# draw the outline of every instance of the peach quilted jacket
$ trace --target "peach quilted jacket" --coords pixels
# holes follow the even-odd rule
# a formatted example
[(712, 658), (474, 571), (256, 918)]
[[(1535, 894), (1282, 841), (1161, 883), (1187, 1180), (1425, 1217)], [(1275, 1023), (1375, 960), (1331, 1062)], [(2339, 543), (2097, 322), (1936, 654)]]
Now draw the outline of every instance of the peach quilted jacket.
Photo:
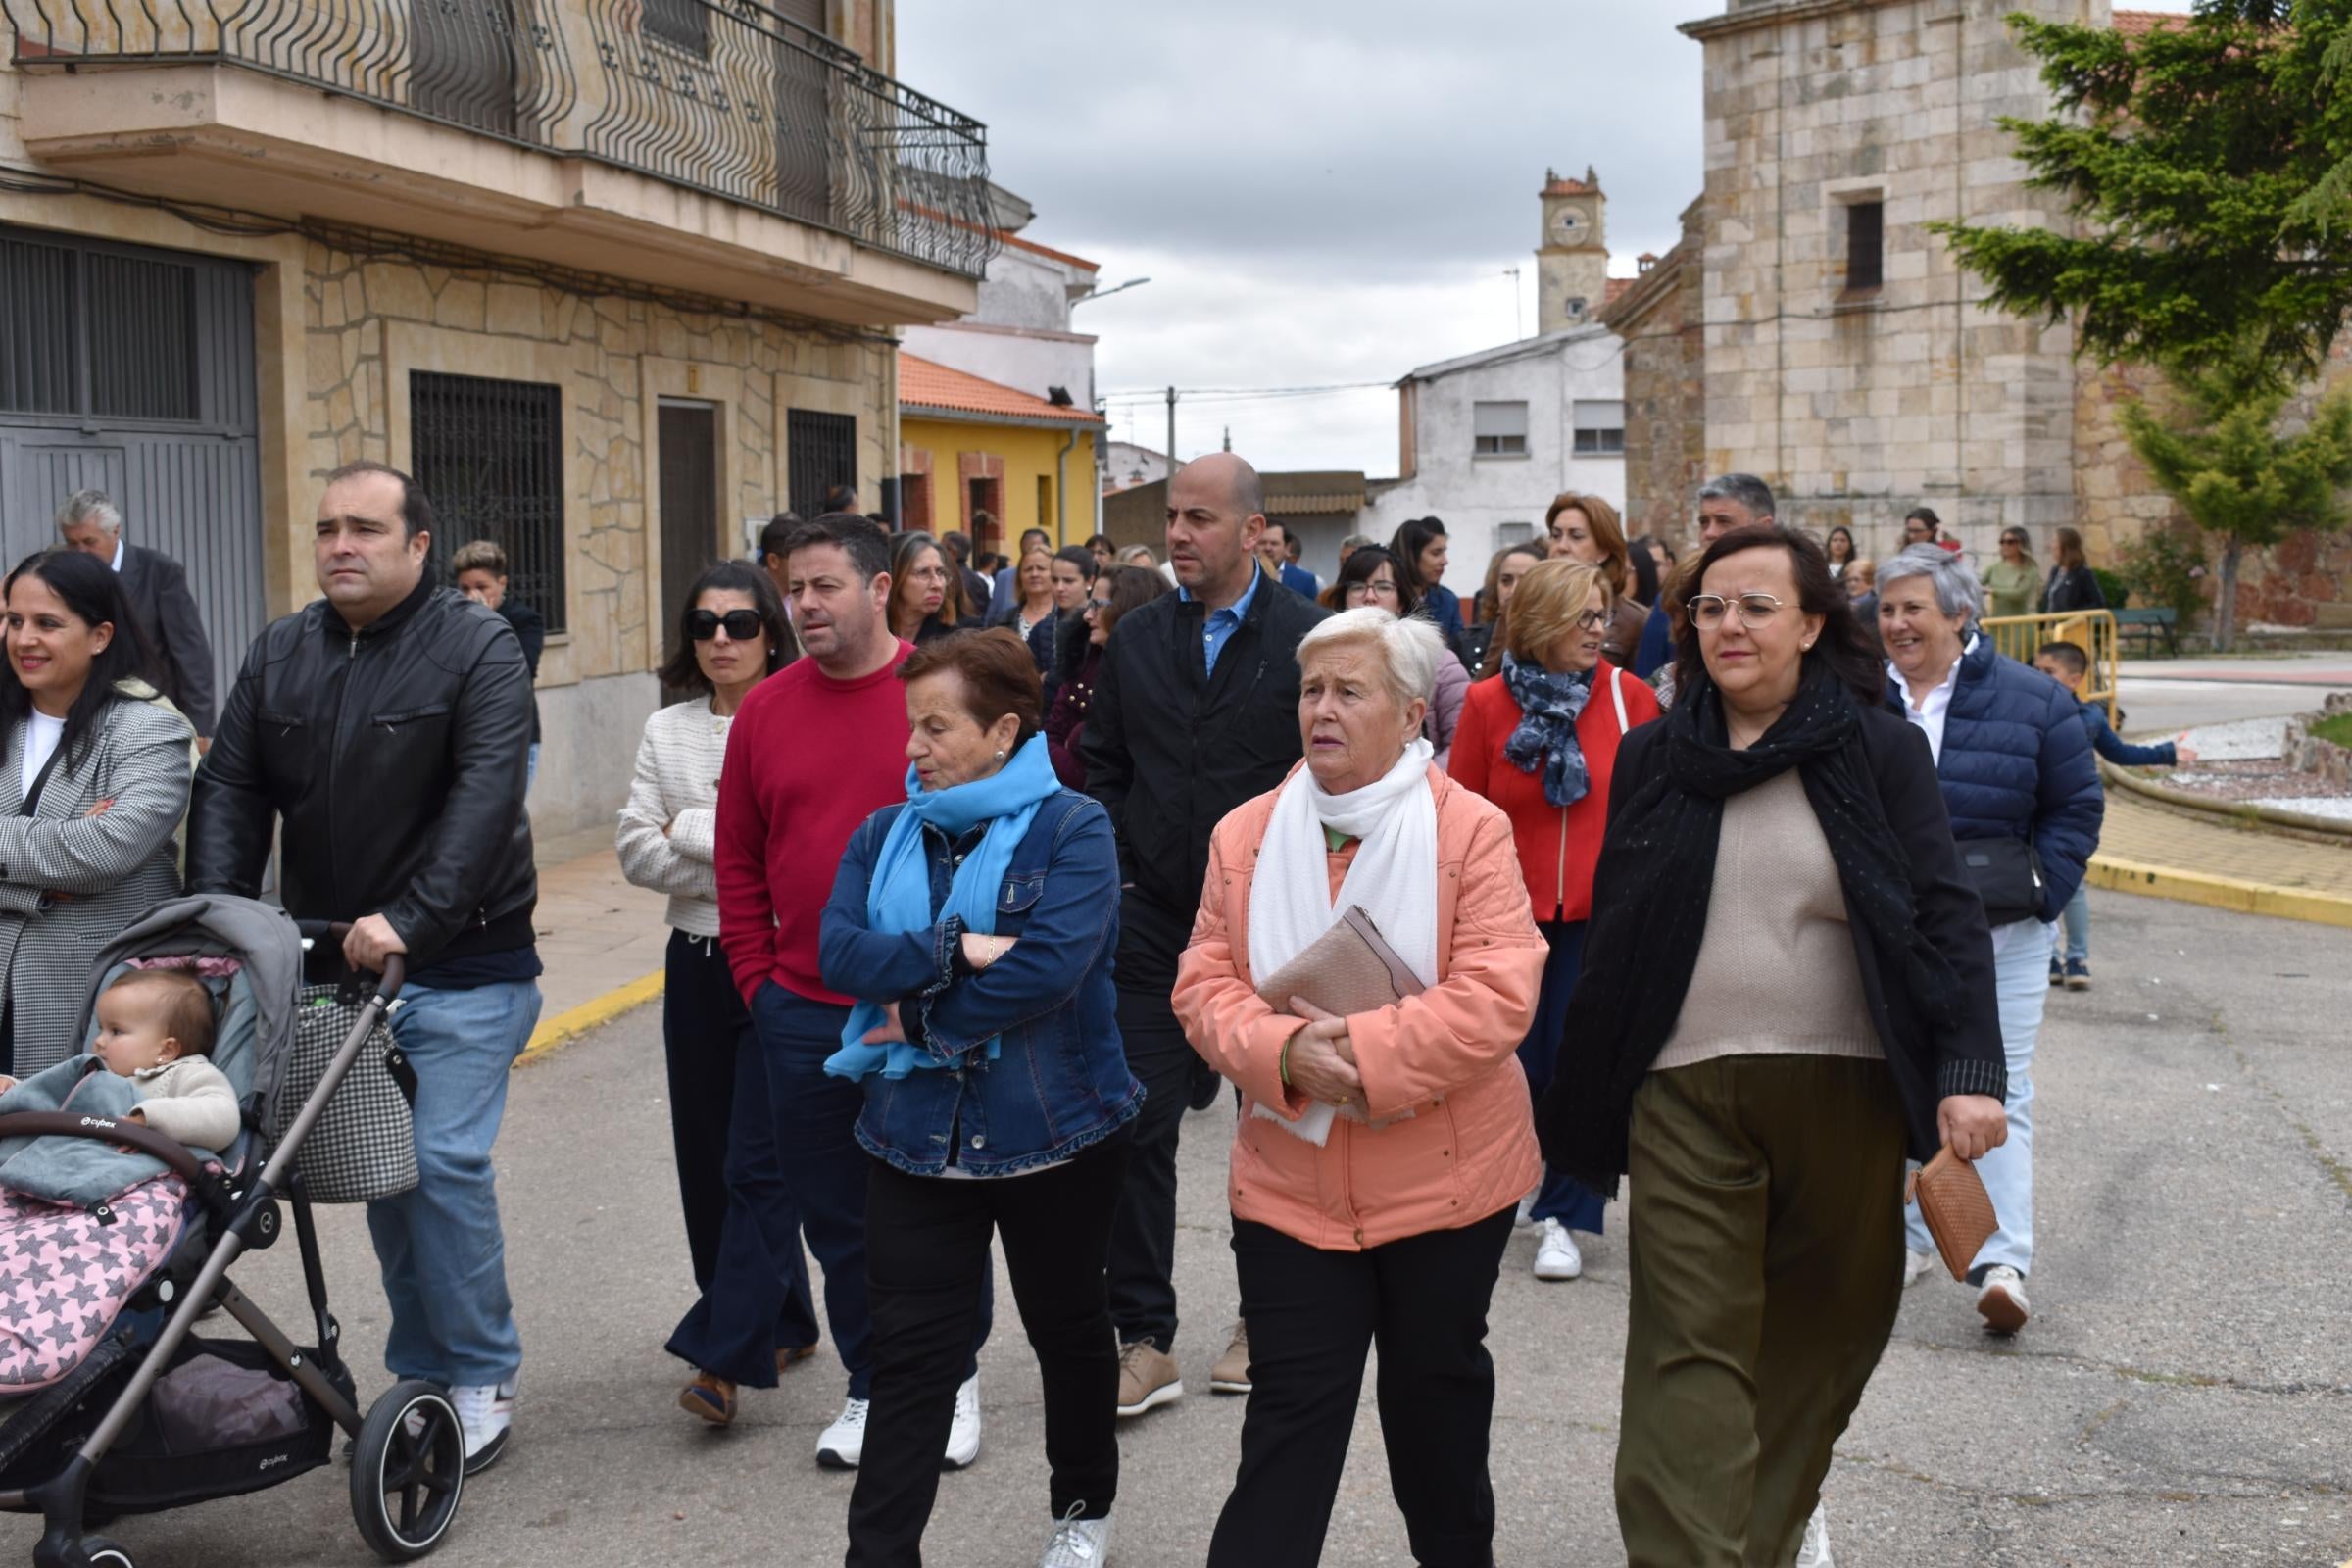
[[(1230, 1160), (1229, 1197), (1235, 1217), (1264, 1223), (1319, 1249), (1351, 1250), (1472, 1223), (1512, 1204), (1535, 1185), (1541, 1167), (1526, 1079), (1514, 1054), (1532, 1019), (1547, 949), (1534, 923), (1507, 816), (1432, 766), (1428, 780), (1436, 797), (1439, 858), (1439, 984), (1396, 1006), (1351, 1017), (1349, 1033), (1374, 1129), (1341, 1117), (1320, 1149), (1243, 1109)], [(1202, 901), (1173, 993), (1173, 1006), (1196, 1050), (1250, 1099), (1295, 1119), (1307, 1102), (1279, 1080), (1279, 1053), (1300, 1021), (1275, 1012), (1255, 996), (1249, 965), (1247, 926), (1250, 885), (1278, 791), (1253, 798), (1226, 816), (1214, 831)], [(1335, 893), (1358, 846), (1352, 841), (1328, 858)]]

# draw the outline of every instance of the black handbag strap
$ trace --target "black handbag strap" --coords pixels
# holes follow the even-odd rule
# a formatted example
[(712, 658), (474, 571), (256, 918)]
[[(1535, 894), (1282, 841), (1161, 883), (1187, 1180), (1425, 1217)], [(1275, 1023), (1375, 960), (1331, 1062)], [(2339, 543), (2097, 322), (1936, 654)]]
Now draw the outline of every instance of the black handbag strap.
[[(66, 749), (62, 735), (59, 742), (36, 774), (21, 805), (20, 815), (29, 818), (36, 815), (40, 800), (47, 784), (64, 755)], [(31, 730), (29, 719), (26, 725), (26, 741), (29, 745)]]

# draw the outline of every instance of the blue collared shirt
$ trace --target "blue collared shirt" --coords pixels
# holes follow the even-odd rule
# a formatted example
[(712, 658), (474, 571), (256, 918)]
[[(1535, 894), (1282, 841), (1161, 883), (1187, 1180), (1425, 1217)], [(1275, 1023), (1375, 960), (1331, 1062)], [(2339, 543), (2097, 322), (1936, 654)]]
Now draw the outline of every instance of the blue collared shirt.
[[(1262, 579), (1262, 569), (1253, 563), (1250, 587), (1229, 607), (1208, 612), (1203, 621), (1203, 646), (1206, 670), (1211, 674), (1223, 647), (1242, 623)], [(1180, 598), (1186, 601), (1194, 599), (1189, 589), (1179, 585)]]

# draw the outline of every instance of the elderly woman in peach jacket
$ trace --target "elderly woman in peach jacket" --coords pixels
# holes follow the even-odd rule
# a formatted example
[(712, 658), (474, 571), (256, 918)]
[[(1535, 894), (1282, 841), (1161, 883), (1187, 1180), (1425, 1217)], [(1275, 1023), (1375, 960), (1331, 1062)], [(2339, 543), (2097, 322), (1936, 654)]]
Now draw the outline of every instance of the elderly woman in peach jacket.
[[(1230, 1163), (1234, 1242), (1252, 1381), (1238, 1476), (1210, 1543), (1210, 1568), (1285, 1568), (1318, 1561), (1353, 1424), (1368, 1348), (1380, 1347), (1378, 1392), (1392, 1481), (1416, 1560), (1431, 1565), (1490, 1563), (1495, 1512), (1486, 1465), (1494, 1387), (1485, 1317), (1518, 1199), (1541, 1173), (1528, 1089), (1514, 1052), (1532, 1017), (1546, 949), (1533, 922), (1507, 817), (1436, 768), (1420, 728), (1444, 647), (1433, 625), (1367, 607), (1326, 619), (1299, 644), (1302, 762), (1278, 790), (1242, 805), (1216, 828), (1200, 909), (1172, 999), (1192, 1045), (1246, 1097)], [(1298, 997), (1272, 1007), (1254, 988), (1359, 906), (1425, 988), (1398, 1004), (1343, 1018)]]

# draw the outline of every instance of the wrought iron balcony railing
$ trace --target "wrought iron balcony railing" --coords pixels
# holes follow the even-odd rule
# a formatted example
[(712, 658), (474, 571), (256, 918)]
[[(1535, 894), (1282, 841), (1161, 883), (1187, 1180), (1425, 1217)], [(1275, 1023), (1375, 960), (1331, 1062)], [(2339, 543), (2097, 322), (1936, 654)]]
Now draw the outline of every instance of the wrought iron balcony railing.
[(990, 220), (985, 126), (867, 67), (852, 52), (754, 0), (6, 0), (19, 68), (212, 63), (256, 71), (532, 147), (589, 157), (800, 220), (963, 276), (980, 277), (997, 242)]

